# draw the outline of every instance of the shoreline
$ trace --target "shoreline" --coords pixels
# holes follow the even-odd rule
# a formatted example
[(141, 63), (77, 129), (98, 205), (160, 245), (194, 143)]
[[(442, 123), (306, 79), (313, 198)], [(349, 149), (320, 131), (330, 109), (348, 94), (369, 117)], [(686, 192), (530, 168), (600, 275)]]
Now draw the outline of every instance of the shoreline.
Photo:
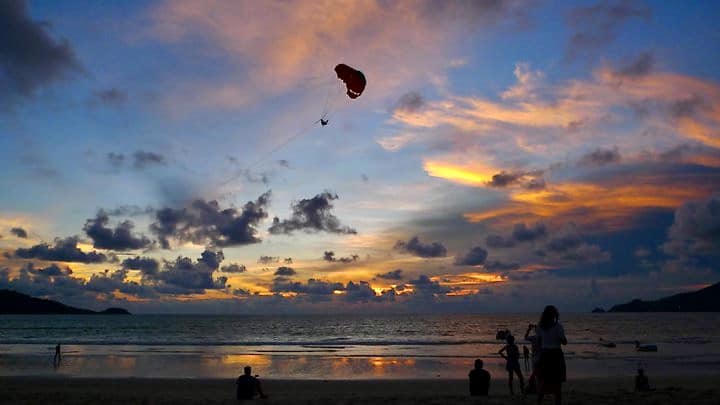
[[(50, 377), (5, 377), (0, 380), (0, 403), (57, 403), (149, 404), (170, 403), (213, 404), (234, 403), (234, 378), (213, 379), (179, 378), (86, 378)], [(298, 380), (262, 378), (263, 388), (270, 398), (256, 402), (270, 404), (355, 404), (372, 403), (400, 405), (430, 403), (477, 404), (478, 400), (467, 395), (467, 380), (453, 379), (437, 379), (405, 380), (395, 379), (351, 380)], [(647, 404), (662, 403), (685, 404), (707, 404), (716, 403), (720, 390), (717, 385), (719, 374), (705, 377), (650, 377), (651, 384), (658, 389), (654, 392), (636, 393), (632, 391), (632, 378), (591, 378), (571, 380), (563, 386), (564, 402), (568, 404), (603, 404), (632, 403)], [(508, 394), (506, 380), (494, 378), (491, 383), (490, 397), (482, 400), (482, 404), (522, 403), (535, 404), (535, 396), (529, 396), (523, 400), (518, 396), (511, 398)]]

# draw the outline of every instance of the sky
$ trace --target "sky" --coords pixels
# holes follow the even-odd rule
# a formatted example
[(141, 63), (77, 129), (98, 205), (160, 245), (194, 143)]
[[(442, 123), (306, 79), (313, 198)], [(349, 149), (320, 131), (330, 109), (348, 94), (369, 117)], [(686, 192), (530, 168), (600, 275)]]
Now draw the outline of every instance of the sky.
[[(0, 287), (96, 309), (119, 305), (138, 313), (285, 313), (524, 312), (555, 304), (564, 312), (584, 312), (637, 298), (650, 299), (701, 288), (720, 280), (720, 32), (720, 3), (668, 1), (316, 1), (165, 1), (115, 2), (0, 1)], [(333, 68), (341, 62), (363, 72), (368, 84), (360, 97), (351, 100)]]

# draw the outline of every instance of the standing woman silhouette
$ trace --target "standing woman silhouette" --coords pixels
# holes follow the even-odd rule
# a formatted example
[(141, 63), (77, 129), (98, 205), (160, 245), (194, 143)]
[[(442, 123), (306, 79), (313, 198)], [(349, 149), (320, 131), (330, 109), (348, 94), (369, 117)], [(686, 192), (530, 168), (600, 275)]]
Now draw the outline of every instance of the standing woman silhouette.
[(542, 403), (545, 394), (553, 394), (555, 398), (555, 405), (561, 405), (561, 399), (562, 383), (566, 381), (566, 366), (563, 352), (561, 346), (567, 344), (567, 340), (565, 334), (563, 326), (559, 321), (559, 312), (555, 306), (550, 305), (545, 307), (540, 320), (537, 330), (537, 334), (541, 351), (538, 367), (539, 387), (538, 404)]

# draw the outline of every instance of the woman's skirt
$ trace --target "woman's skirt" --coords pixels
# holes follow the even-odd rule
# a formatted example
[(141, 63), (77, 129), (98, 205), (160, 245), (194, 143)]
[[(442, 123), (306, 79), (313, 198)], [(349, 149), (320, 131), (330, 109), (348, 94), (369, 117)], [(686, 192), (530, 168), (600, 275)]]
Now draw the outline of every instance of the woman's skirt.
[(546, 349), (541, 352), (538, 368), (538, 377), (543, 384), (559, 384), (566, 381), (566, 366), (563, 351), (559, 349)]

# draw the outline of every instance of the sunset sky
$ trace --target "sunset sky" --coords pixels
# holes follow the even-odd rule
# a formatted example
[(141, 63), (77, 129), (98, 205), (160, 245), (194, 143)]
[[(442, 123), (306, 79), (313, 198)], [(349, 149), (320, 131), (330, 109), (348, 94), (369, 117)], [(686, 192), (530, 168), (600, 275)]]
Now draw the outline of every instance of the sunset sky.
[[(5, 1), (0, 1), (0, 287), (98, 309), (117, 304), (136, 312), (253, 313), (536, 311), (553, 302), (564, 312), (585, 311), (638, 298), (655, 298), (719, 282), (720, 278), (720, 3), (699, 1), (317, 1), (210, 1), (180, 0), (147, 2)], [(350, 100), (332, 68), (342, 62), (363, 71), (369, 83), (360, 98)], [(316, 122), (326, 110), (329, 126)]]

